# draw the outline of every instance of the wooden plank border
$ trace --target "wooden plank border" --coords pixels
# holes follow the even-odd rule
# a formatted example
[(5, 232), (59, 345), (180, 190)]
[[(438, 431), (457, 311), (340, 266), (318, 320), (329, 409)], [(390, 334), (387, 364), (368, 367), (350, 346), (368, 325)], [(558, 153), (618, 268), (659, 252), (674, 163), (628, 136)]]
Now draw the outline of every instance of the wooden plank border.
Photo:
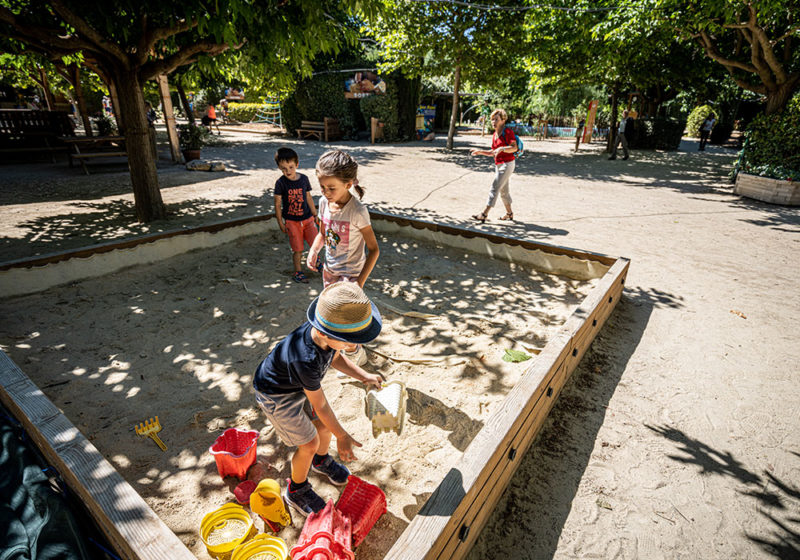
[[(548, 343), (467, 448), (458, 463), (446, 475), (386, 556), (388, 560), (457, 559), (465, 557), (520, 463), (517, 459), (529, 448), (562, 389), (621, 296), (629, 266), (627, 259), (453, 226), (371, 211), (376, 231), (410, 227), (424, 233), (423, 237), (472, 250), (476, 248), (462, 240), (481, 240), (480, 250), (495, 258), (513, 259), (520, 249), (546, 255), (536, 261), (547, 270), (586, 268), (585, 277), (601, 279)], [(103, 457), (55, 407), (4, 353), (0, 353), (0, 399), (22, 422), (44, 454), (59, 471), (73, 490), (83, 499), (111, 543), (127, 558), (194, 558), (185, 547)], [(144, 236), (0, 264), (0, 296), (10, 281), (2, 276), (22, 272), (33, 274), (48, 267), (144, 248), (150, 254), (143, 262), (154, 262), (192, 249), (212, 246), (273, 228), (274, 213)], [(186, 242), (168, 251), (148, 247), (185, 237)], [(103, 274), (125, 268), (111, 256)], [(208, 242), (206, 234), (221, 234), (219, 238)], [(56, 275), (53, 285), (67, 281)], [(28, 294), (49, 287), (35, 286)], [(11, 276), (11, 282), (21, 281)]]

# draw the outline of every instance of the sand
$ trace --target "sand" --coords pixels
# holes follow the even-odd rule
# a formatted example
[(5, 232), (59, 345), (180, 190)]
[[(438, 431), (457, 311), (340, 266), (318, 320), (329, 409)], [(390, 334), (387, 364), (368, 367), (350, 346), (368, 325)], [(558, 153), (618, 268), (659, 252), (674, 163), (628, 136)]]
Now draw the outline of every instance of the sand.
[[(0, 314), (9, 319), (0, 330), (0, 340), (13, 342), (7, 352), (75, 424), (195, 554), (203, 558), (206, 549), (196, 535), (203, 515), (232, 500), (233, 477), (222, 480), (207, 449), (223, 430), (233, 427), (259, 430), (258, 461), (263, 468), (251, 469), (251, 480), (266, 476), (283, 481), (289, 476), (291, 450), (282, 445), (254, 402), (251, 372), (277, 341), (303, 322), (306, 308), (321, 289), (321, 278), (315, 274), (307, 286), (292, 282), (290, 253), (285, 237), (278, 232), (246, 238), (211, 250), (196, 251), (158, 263), (0, 303)], [(559, 327), (596, 282), (575, 280), (536, 272), (525, 267), (401, 237), (379, 236), (381, 259), (367, 287), (385, 316), (384, 331), (376, 342), (367, 346), (369, 370), (407, 385), (407, 425), (400, 435), (393, 432), (374, 437), (364, 408), (365, 388), (358, 382), (328, 374), (323, 389), (342, 423), (362, 445), (351, 471), (385, 491), (390, 509), (358, 549), (358, 559), (381, 559), (529, 364), (501, 361), (505, 348), (543, 347), (551, 333)], [(158, 415), (163, 428), (159, 435), (169, 448), (166, 453), (131, 431), (132, 425)], [(311, 480), (322, 496), (336, 500), (341, 491), (312, 474)], [(296, 526), (279, 534), (294, 544), (303, 519), (296, 515)], [(402, 314), (409, 311), (430, 315), (426, 319)]]
[[(719, 558), (756, 559), (797, 557), (800, 546), (800, 394), (797, 373), (800, 314), (799, 285), (800, 211), (736, 197), (726, 177), (737, 153), (714, 145), (699, 153), (696, 141), (686, 140), (678, 153), (633, 151), (630, 161), (608, 161), (596, 145), (571, 154), (571, 142), (529, 140), (511, 183), (516, 222), (498, 222), (499, 208), (481, 229), (545, 242), (629, 257), (632, 262), (623, 298), (562, 393), (540, 437), (522, 459), (520, 468), (477, 543), (471, 559), (498, 558)], [(159, 172), (163, 195), (173, 213), (171, 220), (145, 226), (134, 223), (129, 181), (123, 166), (96, 166), (88, 178), (65, 163), (3, 166), (0, 175), (0, 252), (3, 260), (137, 234), (269, 211), (273, 202), (262, 194), (277, 178), (271, 155), (279, 145), (290, 145), (300, 153), (302, 169), (309, 170), (328, 144), (223, 132), (224, 146), (205, 149), (204, 156), (225, 161), (231, 171), (223, 174), (189, 172), (162, 162)], [(469, 216), (482, 209), (492, 174), (488, 158), (469, 158), (469, 148), (486, 146), (488, 139), (457, 137), (455, 151), (445, 151), (443, 137), (430, 144), (374, 145), (346, 141), (334, 144), (352, 152), (362, 164), (362, 183), (368, 187), (366, 202), (375, 208), (456, 225), (470, 225)], [(78, 320), (88, 356), (105, 352), (106, 367), (135, 339), (138, 314), (129, 313), (128, 337), (106, 350), (90, 340), (99, 333)], [(213, 343), (226, 345), (226, 352), (243, 352), (256, 326), (187, 349), (187, 353), (204, 360)], [(197, 399), (203, 425), (224, 414), (235, 422), (240, 408), (221, 402), (217, 387), (208, 390), (209, 402)], [(191, 486), (194, 497), (218, 491), (211, 463), (202, 468), (207, 483)], [(191, 326), (196, 331), (214, 317), (212, 303)], [(3, 339), (0, 344), (10, 350), (32, 341)], [(267, 317), (281, 316), (265, 307), (250, 310)], [(117, 394), (106, 389), (96, 398), (103, 403)], [(163, 471), (153, 462), (150, 475), (155, 481)], [(197, 538), (194, 525), (181, 538)], [(140, 353), (162, 352), (166, 344)], [(98, 420), (88, 412), (85, 425)]]

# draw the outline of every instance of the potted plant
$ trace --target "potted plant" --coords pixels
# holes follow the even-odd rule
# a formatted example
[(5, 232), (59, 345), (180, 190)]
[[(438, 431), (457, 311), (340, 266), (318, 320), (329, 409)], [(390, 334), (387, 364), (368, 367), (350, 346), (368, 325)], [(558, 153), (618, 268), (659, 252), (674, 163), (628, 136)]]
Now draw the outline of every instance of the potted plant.
[(206, 128), (189, 123), (189, 124), (179, 126), (179, 142), (186, 162), (198, 159), (200, 159), (201, 148), (205, 145), (208, 132)]

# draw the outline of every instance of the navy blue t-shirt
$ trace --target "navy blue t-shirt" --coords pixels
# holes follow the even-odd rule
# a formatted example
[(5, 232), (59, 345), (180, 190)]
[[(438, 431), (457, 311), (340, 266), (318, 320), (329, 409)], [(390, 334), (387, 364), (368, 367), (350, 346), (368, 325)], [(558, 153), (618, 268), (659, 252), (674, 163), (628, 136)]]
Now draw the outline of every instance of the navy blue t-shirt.
[(285, 394), (304, 391), (304, 389), (317, 390), (321, 388), (321, 381), (335, 356), (336, 350), (330, 349), (324, 350), (315, 344), (311, 336), (312, 325), (307, 322), (292, 332), (275, 346), (268, 356), (257, 367), (253, 383), (256, 390), (266, 394)]
[(297, 173), (297, 179), (292, 181), (283, 176), (278, 179), (275, 184), (274, 195), (282, 197), (282, 216), (284, 220), (301, 221), (309, 218), (313, 215), (309, 206), (306, 193), (311, 191), (311, 186), (307, 177), (301, 173)]

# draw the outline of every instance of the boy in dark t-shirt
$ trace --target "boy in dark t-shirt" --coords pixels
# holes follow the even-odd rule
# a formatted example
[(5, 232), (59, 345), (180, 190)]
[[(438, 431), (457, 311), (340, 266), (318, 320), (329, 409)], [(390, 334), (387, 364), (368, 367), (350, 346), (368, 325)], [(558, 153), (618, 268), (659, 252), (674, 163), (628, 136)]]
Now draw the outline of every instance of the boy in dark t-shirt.
[(315, 221), (317, 211), (311, 193), (311, 186), (309, 180), (304, 174), (297, 172), (299, 161), (297, 153), (289, 148), (279, 148), (275, 155), (276, 164), (283, 174), (275, 183), (274, 194), (276, 219), (282, 232), (288, 235), (290, 244), (293, 254), (294, 273), (293, 278), (295, 282), (309, 283), (301, 269), (302, 255), (304, 247), (304, 242), (311, 246), (318, 233)]
[(380, 388), (382, 377), (368, 373), (348, 359), (341, 350), (353, 351), (357, 344), (369, 343), (380, 334), (382, 324), (379, 312), (356, 283), (339, 282), (328, 286), (310, 305), (307, 312), (308, 321), (281, 340), (256, 369), (253, 383), (257, 402), (284, 443), (297, 448), (291, 459), (291, 475), (284, 496), (288, 504), (304, 516), (325, 508), (325, 502), (313, 489), (307, 478), (309, 469), (326, 476), (333, 485), (346, 485), (350, 471), (328, 454), (331, 437), (335, 435), (339, 459), (344, 462), (355, 460), (353, 448), (362, 446), (340, 425), (322, 389), (321, 382), (328, 368), (332, 367), (372, 388)]

